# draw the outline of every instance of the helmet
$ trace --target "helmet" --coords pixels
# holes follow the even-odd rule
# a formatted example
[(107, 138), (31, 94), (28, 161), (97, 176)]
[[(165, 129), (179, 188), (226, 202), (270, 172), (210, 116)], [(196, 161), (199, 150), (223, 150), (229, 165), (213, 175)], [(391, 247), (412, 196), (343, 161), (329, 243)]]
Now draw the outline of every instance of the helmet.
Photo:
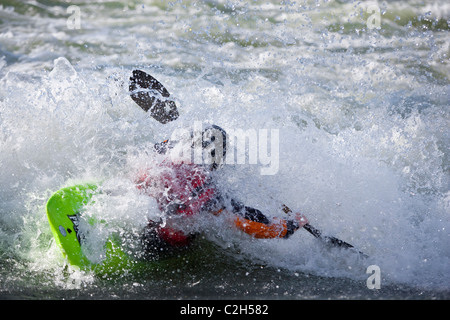
[[(212, 165), (211, 169), (213, 170), (218, 168), (220, 164), (223, 164), (225, 159), (226, 154), (227, 134), (225, 130), (216, 125), (208, 125), (201, 133), (192, 131), (194, 130), (181, 129), (173, 133), (171, 139), (165, 141), (154, 145), (155, 149), (158, 153), (165, 153), (172, 149), (176, 149), (174, 154), (178, 155), (182, 151), (186, 150), (185, 148), (193, 150), (196, 148), (201, 146), (202, 160), (204, 164), (210, 164)], [(192, 154), (187, 157), (192, 159)]]
[(216, 169), (218, 165), (224, 162), (226, 154), (227, 134), (225, 130), (220, 127), (216, 125), (211, 125), (203, 130), (202, 135), (202, 149), (207, 152), (215, 169)]

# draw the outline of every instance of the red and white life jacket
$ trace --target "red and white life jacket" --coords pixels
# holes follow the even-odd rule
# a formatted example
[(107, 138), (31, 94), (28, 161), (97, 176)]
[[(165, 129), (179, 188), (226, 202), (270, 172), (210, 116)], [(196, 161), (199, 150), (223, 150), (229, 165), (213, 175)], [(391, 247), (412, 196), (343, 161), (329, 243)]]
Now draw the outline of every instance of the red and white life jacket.
[[(141, 173), (136, 181), (138, 189), (156, 198), (160, 210), (169, 215), (174, 214), (187, 217), (192, 216), (202, 211), (205, 204), (214, 197), (215, 190), (210, 184), (209, 171), (201, 166), (193, 164), (180, 163), (180, 164), (164, 161), (156, 168), (152, 168)], [(187, 245), (191, 236), (170, 226), (166, 226), (157, 228), (158, 235), (165, 241), (174, 246)]]

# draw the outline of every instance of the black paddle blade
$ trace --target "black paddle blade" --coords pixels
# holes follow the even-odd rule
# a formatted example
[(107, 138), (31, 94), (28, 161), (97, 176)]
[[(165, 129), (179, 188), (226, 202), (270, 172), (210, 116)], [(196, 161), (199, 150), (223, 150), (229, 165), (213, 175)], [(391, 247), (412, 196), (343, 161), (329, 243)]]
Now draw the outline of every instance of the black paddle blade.
[(131, 97), (144, 111), (149, 112), (152, 117), (161, 123), (164, 124), (177, 119), (179, 115), (175, 102), (173, 100), (169, 99), (170, 95), (166, 89), (160, 82), (150, 75), (140, 70), (133, 70), (132, 75), (130, 78), (129, 90), (131, 94)]

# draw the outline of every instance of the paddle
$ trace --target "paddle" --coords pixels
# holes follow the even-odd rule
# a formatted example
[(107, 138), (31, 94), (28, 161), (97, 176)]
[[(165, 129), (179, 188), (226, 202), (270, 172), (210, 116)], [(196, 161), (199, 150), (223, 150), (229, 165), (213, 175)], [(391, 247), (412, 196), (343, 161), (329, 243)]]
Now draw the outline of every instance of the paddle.
[[(321, 231), (309, 224), (304, 224), (303, 228), (310, 233), (315, 237), (321, 240), (325, 243), (333, 246), (348, 249), (352, 249), (357, 251), (362, 257), (367, 258), (368, 258), (368, 255), (356, 250), (353, 245), (350, 244), (344, 241), (334, 237), (330, 236), (324, 236)], [(290, 208), (283, 204), (282, 206), (285, 213), (292, 213), (292, 210)]]
[(130, 78), (129, 90), (131, 94), (131, 98), (146, 112), (150, 111), (150, 115), (160, 123), (165, 124), (178, 118), (179, 114), (175, 103), (173, 100), (169, 99), (170, 95), (166, 88), (157, 80), (155, 78), (141, 70), (133, 70), (132, 75)]

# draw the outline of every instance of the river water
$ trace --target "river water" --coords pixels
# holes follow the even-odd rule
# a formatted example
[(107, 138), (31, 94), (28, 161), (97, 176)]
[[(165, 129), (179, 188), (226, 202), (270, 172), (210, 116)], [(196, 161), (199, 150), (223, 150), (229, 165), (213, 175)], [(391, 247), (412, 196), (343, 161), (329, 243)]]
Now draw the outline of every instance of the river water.
[[(373, 1), (190, 1), (140, 0), (120, 1), (27, 1), (1, 0), (0, 7), (0, 299), (229, 299), (448, 299), (450, 295), (450, 148), (450, 91), (449, 38), (450, 4), (445, 0)], [(139, 229), (149, 216), (158, 214), (152, 201), (138, 193), (131, 180), (137, 167), (145, 165), (150, 145), (170, 137), (173, 130), (212, 122), (229, 130), (252, 130), (261, 136), (267, 132), (277, 133), (270, 153), (259, 152), (256, 161), (226, 165), (218, 174), (224, 186), (246, 203), (272, 216), (282, 216), (276, 208), (281, 203), (305, 214), (316, 228), (350, 243), (369, 256), (366, 260), (349, 251), (327, 247), (302, 229), (288, 239), (268, 240), (252, 239), (227, 226), (218, 218), (208, 217), (194, 226), (202, 235), (191, 250), (142, 274), (126, 270), (114, 279), (70, 268), (53, 240), (44, 207), (51, 194), (60, 188), (88, 181), (99, 181), (116, 192), (97, 200), (95, 210), (118, 225)], [(180, 119), (163, 126), (147, 115), (128, 97), (128, 79), (135, 68), (145, 70), (163, 83), (178, 104)], [(378, 275), (380, 290), (367, 285), (371, 275)], [(261, 174), (268, 156), (273, 166), (269, 174)], [(372, 274), (369, 266), (377, 266), (380, 273)]]

